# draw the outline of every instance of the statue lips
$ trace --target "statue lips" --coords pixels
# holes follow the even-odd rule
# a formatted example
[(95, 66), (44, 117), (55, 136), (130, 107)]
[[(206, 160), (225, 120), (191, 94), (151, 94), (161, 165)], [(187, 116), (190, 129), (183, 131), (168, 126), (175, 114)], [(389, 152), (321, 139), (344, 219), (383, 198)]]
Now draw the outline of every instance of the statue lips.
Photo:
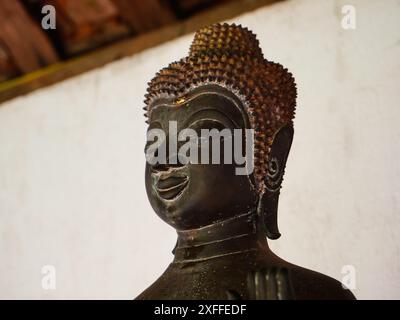
[(188, 184), (189, 180), (187, 175), (183, 175), (183, 174), (177, 170), (177, 171), (173, 170), (160, 174), (156, 180), (154, 184), (154, 188), (159, 196), (161, 198), (165, 200), (174, 200), (183, 193)]

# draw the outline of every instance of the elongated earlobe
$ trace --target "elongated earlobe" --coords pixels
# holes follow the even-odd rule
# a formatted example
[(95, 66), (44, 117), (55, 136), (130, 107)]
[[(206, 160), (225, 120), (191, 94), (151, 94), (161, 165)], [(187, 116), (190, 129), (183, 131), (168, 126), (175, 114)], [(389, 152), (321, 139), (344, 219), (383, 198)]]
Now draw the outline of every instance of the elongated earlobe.
[(259, 199), (258, 210), (258, 215), (261, 221), (262, 226), (268, 238), (273, 240), (278, 239), (281, 235), (278, 228), (277, 218), (279, 197), (281, 185), (282, 184), (286, 163), (292, 142), (293, 136), (293, 128), (291, 124), (280, 129), (275, 135), (268, 158), (268, 168), (265, 180), (265, 188)]
[(258, 208), (258, 215), (261, 220), (261, 225), (266, 235), (269, 239), (274, 240), (278, 239), (281, 235), (278, 228), (277, 219), (277, 213), (279, 197), (279, 191), (272, 194), (266, 190), (260, 197)]

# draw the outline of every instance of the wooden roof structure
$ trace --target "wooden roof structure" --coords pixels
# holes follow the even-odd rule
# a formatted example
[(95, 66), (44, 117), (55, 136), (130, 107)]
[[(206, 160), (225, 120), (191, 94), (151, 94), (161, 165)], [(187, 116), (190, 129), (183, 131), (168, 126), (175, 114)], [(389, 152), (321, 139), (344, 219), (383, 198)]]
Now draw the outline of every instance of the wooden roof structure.
[[(0, 0), (0, 103), (20, 95), (103, 65), (107, 63), (173, 39), (206, 25), (228, 19), (240, 14), (280, 0), (108, 0)], [(55, 28), (43, 28), (43, 19), (49, 14), (44, 8), (49, 5), (54, 9)]]

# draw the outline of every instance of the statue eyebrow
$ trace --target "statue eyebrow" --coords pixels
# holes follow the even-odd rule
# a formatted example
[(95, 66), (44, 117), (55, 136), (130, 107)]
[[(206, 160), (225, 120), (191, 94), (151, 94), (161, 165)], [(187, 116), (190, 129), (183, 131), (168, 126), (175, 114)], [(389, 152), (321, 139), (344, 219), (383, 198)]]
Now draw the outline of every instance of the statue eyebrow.
[(161, 129), (163, 128), (161, 122), (157, 121), (159, 120), (153, 120), (155, 121), (150, 121), (149, 125), (147, 130), (156, 129)]
[(239, 125), (232, 119), (223, 112), (216, 108), (211, 107), (197, 111), (190, 116), (185, 123), (184, 127), (189, 127), (199, 120), (210, 121), (218, 122), (224, 125), (226, 124), (220, 121), (222, 120), (211, 118), (200, 118), (201, 113), (207, 113), (211, 111), (214, 113), (216, 113), (227, 121), (230, 127), (235, 128), (240, 128), (241, 126)]

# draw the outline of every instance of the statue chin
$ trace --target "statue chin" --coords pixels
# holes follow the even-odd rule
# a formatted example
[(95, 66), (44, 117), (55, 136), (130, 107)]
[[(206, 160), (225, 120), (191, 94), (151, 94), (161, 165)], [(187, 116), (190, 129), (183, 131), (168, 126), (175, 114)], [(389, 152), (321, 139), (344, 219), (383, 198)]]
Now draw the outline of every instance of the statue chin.
[[(147, 195), (154, 210), (161, 219), (176, 229), (178, 237), (173, 260), (162, 276), (136, 298), (138, 299), (261, 299), (265, 300), (300, 299), (356, 299), (350, 291), (342, 287), (341, 283), (327, 276), (289, 263), (274, 254), (269, 248), (267, 239), (277, 239), (280, 235), (277, 222), (279, 197), (286, 165), (294, 134), (293, 121), (297, 93), (293, 76), (281, 65), (264, 59), (255, 35), (241, 26), (225, 24), (216, 24), (197, 31), (188, 56), (160, 71), (150, 83), (146, 100), (146, 114), (149, 123), (148, 140), (151, 133), (161, 131), (163, 139), (159, 137), (159, 151), (153, 153), (146, 165), (145, 180)], [(174, 146), (175, 134), (170, 130), (173, 122), (177, 134), (189, 128), (194, 133), (210, 130), (232, 133), (236, 130), (253, 130), (252, 140), (245, 139), (238, 149), (247, 157), (251, 153), (253, 170), (244, 175), (237, 172), (238, 163), (223, 161), (219, 163), (184, 161), (174, 161), (181, 139)], [(227, 137), (220, 140), (220, 159), (235, 158), (234, 150), (224, 148)], [(146, 156), (151, 153), (154, 141), (146, 141)], [(165, 162), (157, 160), (162, 154), (166, 158)], [(210, 150), (210, 160), (215, 151), (213, 146)]]
[[(212, 165), (188, 164), (177, 168), (165, 166), (161, 169), (156, 170), (149, 165), (146, 166), (146, 188), (149, 200), (154, 210), (160, 218), (178, 230), (196, 229), (251, 211), (255, 211), (257, 206), (257, 195), (247, 177), (235, 175), (235, 165)], [(229, 182), (231, 188), (226, 188)]]

